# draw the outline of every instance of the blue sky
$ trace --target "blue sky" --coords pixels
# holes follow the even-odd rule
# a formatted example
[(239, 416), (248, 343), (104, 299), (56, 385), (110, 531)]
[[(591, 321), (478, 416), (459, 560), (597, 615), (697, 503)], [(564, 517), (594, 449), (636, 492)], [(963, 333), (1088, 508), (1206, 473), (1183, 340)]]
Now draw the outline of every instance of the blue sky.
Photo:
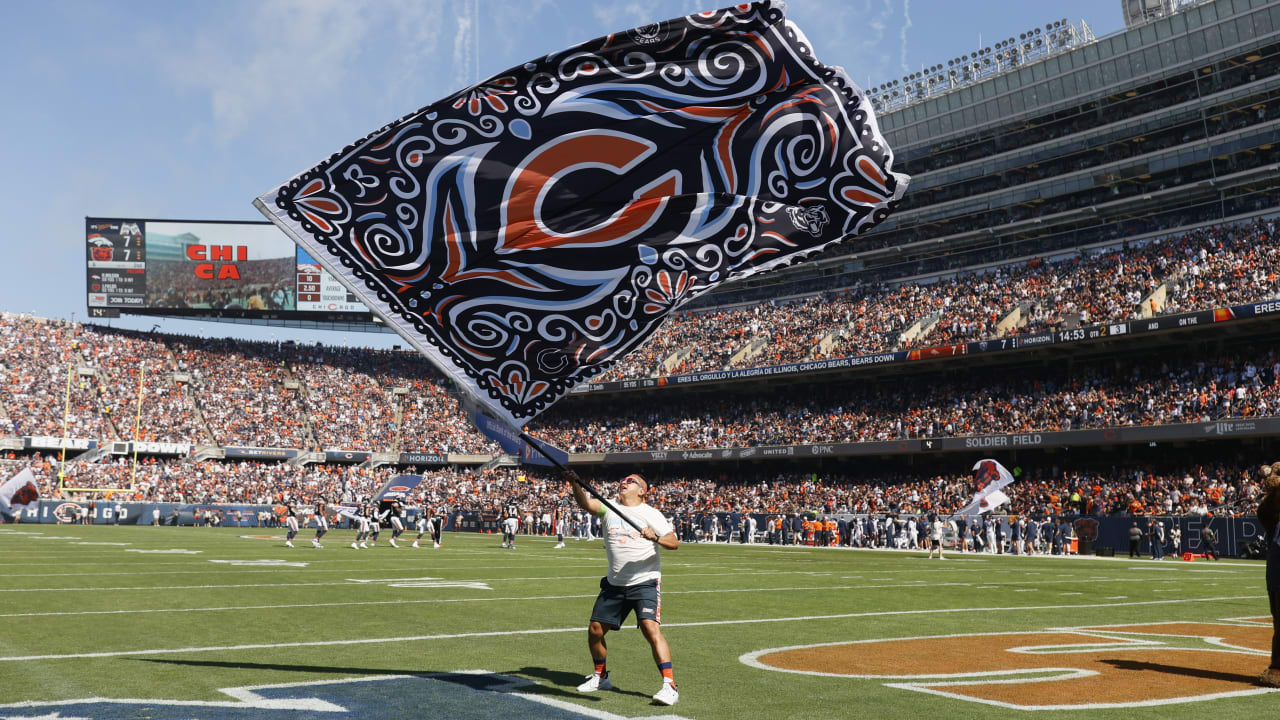
[[(260, 220), (251, 200), (382, 124), (477, 81), (530, 59), (619, 29), (720, 6), (687, 0), (616, 1), (542, 0), (280, 0), (195, 2), (47, 0), (1, 3), (0, 85), (6, 105), (0, 124), (0, 155), (6, 166), (0, 200), (5, 258), (0, 264), (0, 310), (63, 318), (85, 318), (83, 216)], [(856, 82), (877, 84), (965, 53), (1055, 19), (1086, 20), (1099, 36), (1122, 28), (1119, 0), (1000, 2), (981, 0), (791, 0), (787, 15), (803, 29), (823, 63), (844, 66)], [(195, 332), (202, 326), (209, 335), (277, 337), (385, 346), (398, 341), (390, 335), (339, 334), (125, 317), (116, 326)]]

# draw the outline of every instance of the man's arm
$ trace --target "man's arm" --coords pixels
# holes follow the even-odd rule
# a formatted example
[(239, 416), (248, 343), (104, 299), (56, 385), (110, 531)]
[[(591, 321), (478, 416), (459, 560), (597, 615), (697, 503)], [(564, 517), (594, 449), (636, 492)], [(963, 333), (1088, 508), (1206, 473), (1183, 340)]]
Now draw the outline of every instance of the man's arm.
[(579, 477), (575, 471), (567, 470), (562, 473), (562, 478), (571, 484), (575, 499), (578, 505), (592, 515), (598, 516), (603, 513), (603, 507), (599, 500), (593, 497), (589, 496), (581, 486), (579, 481)]

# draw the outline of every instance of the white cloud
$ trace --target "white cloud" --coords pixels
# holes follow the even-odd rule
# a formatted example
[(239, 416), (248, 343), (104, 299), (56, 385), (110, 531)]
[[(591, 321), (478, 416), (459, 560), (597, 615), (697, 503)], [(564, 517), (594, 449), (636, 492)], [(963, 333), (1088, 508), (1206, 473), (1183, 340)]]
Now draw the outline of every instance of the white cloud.
[(654, 17), (652, 8), (648, 5), (636, 2), (630, 2), (625, 4), (609, 5), (597, 5), (593, 10), (594, 18), (607, 29), (603, 32), (614, 32), (640, 26), (658, 19), (666, 19)]
[(367, 0), (270, 0), (254, 7), (248, 16), (232, 16), (224, 25), (206, 28), (193, 47), (169, 52), (168, 69), (181, 84), (192, 86), (208, 94), (214, 138), (227, 143), (264, 118), (279, 118), (332, 103), (334, 92), (342, 86), (348, 69), (365, 42), (370, 27)]
[(904, 23), (900, 31), (900, 62), (902, 70), (906, 75), (912, 72), (907, 63), (908, 45), (907, 32), (912, 26), (912, 22), (910, 16), (909, 0), (903, 0), (903, 11)]
[(396, 54), (399, 64), (389, 68), (386, 80), (386, 102), (393, 108), (392, 112), (407, 112), (410, 106), (419, 106), (436, 98), (416, 97), (412, 94), (421, 90), (424, 78), (438, 59), (441, 38), (444, 34), (444, 3), (439, 1), (429, 2), (422, 0), (383, 0), (396, 18), (400, 45)]

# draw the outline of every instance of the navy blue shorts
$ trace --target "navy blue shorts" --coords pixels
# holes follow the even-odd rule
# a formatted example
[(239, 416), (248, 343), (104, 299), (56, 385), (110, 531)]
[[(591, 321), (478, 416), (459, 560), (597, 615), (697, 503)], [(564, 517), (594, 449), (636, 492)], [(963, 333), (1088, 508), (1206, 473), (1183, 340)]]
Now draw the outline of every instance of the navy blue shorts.
[(600, 592), (596, 600), (591, 616), (591, 621), (598, 622), (610, 629), (615, 630), (619, 629), (633, 609), (636, 613), (638, 627), (642, 620), (651, 620), (661, 624), (661, 602), (660, 583), (658, 579), (623, 587), (610, 584), (605, 577), (600, 580)]

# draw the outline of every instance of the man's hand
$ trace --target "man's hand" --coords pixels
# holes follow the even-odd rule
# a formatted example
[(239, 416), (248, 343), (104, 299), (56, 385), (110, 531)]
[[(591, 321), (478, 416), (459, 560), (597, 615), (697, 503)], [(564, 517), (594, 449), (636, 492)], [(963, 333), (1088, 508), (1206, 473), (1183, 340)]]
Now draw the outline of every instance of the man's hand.
[(658, 539), (658, 537), (655, 530), (651, 527), (646, 526), (641, 532), (642, 537), (648, 540), (656, 542)]
[(562, 479), (570, 483), (576, 502), (580, 507), (593, 515), (599, 515), (601, 511), (602, 506), (600, 502), (594, 498), (588, 496), (581, 483), (578, 474), (572, 470), (564, 470), (561, 475)]

